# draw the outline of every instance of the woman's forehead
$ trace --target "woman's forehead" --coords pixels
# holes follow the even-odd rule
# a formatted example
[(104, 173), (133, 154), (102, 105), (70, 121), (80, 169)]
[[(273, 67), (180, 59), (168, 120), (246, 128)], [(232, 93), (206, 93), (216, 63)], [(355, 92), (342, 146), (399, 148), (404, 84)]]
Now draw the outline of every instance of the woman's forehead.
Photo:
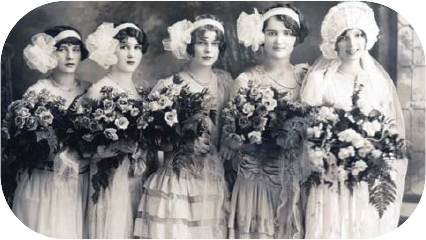
[(280, 20), (275, 16), (273, 16), (267, 20), (267, 24), (265, 30), (291, 30), (287, 28), (282, 20)]
[(216, 31), (205, 29), (204, 28), (200, 34), (196, 34), (196, 38), (200, 40), (217, 40), (218, 38)]
[(125, 38), (120, 41), (121, 43), (130, 44), (135, 44), (135, 45), (139, 44), (136, 38), (132, 37), (127, 37)]

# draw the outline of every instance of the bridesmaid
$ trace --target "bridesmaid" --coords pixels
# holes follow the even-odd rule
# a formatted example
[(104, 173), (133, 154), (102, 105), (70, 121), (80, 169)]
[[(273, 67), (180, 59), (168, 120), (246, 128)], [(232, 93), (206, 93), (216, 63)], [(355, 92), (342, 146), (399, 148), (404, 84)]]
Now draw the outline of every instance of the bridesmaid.
[[(376, 23), (373, 10), (366, 3), (356, 2), (343, 2), (330, 9), (322, 22), (321, 31), (323, 42), (320, 47), (322, 54), (308, 74), (302, 90), (302, 101), (314, 106), (329, 105), (343, 109), (351, 109), (355, 83), (359, 83), (364, 86), (360, 93), (360, 99), (364, 104), (365, 109), (377, 109), (387, 117), (394, 120), (401, 138), (405, 138), (404, 120), (394, 84), (385, 70), (368, 52), (374, 45), (379, 34), (379, 29)], [(392, 170), (391, 175), (396, 184), (396, 197), (395, 202), (391, 203), (381, 218), (375, 208), (369, 202), (369, 187), (367, 182), (363, 181), (354, 184), (352, 191), (343, 183), (344, 179), (338, 179), (332, 180), (332, 185), (322, 183), (311, 188), (308, 197), (306, 219), (306, 238), (374, 238), (385, 234), (397, 228), (404, 189), (405, 176), (407, 168), (407, 159), (399, 159), (397, 160), (389, 160)]]
[[(109, 186), (105, 189), (101, 189), (97, 203), (91, 200), (89, 206), (89, 216), (88, 221), (90, 238), (114, 238), (127, 239), (132, 237), (134, 217), (137, 209), (137, 205), (141, 195), (142, 188), (142, 184), (146, 167), (143, 163), (136, 163), (136, 166), (131, 166), (130, 156), (137, 151), (137, 147), (136, 143), (119, 140), (118, 144), (106, 149), (93, 157), (90, 168), (91, 178), (97, 173), (98, 164), (107, 163), (117, 151), (130, 154), (126, 154), (119, 161), (118, 166), (109, 177)], [(105, 86), (109, 86), (119, 93), (124, 92), (132, 99), (140, 99), (139, 95), (132, 79), (134, 73), (148, 49), (148, 43), (147, 36), (143, 30), (134, 23), (124, 23), (120, 24), (104, 23), (98, 29), (88, 37), (86, 43), (90, 53), (89, 58), (95, 61), (101, 66), (105, 68), (110, 68), (108, 74), (90, 87), (85, 98), (100, 99), (100, 90)], [(90, 193), (91, 197), (94, 191), (91, 184)]]
[[(154, 174), (150, 176), (144, 185), (144, 192), (140, 202), (138, 216), (135, 223), (134, 235), (138, 238), (226, 238), (225, 204), (227, 199), (227, 194), (222, 163), (219, 159), (216, 150), (219, 144), (219, 135), (220, 123), (216, 126), (212, 125), (210, 141), (206, 138), (200, 138), (196, 141), (195, 154), (196, 158), (203, 158), (203, 176), (197, 177), (197, 173), (193, 172), (194, 166), (190, 162), (179, 170), (179, 176), (172, 167), (174, 159), (172, 154), (180, 149), (173, 149), (173, 152), (166, 152), (164, 163)], [(188, 85), (191, 91), (200, 92), (207, 87), (217, 102), (218, 117), (229, 96), (229, 91), (232, 78), (226, 71), (211, 68), (225, 50), (224, 26), (215, 15), (201, 15), (195, 17), (193, 23), (185, 20), (176, 23), (169, 28), (170, 38), (163, 41), (166, 50), (171, 51), (176, 58), (189, 60), (182, 71), (165, 79), (159, 80), (152, 93), (165, 86), (175, 84), (181, 86)], [(189, 43), (178, 41), (181, 39), (190, 39)], [(173, 81), (177, 78), (181, 78), (182, 82)]]
[[(52, 238), (69, 238), (79, 239), (87, 237), (83, 230), (84, 226), (83, 221), (86, 208), (89, 179), (88, 162), (80, 159), (77, 153), (65, 146), (56, 155), (51, 157), (52, 164), (43, 161), (32, 171), (31, 178), (26, 170), (20, 175), (13, 203), (13, 212), (26, 226), (39, 233)], [(62, 97), (66, 100), (65, 105), (67, 109), (76, 96), (83, 93), (89, 84), (76, 79), (75, 72), (81, 61), (85, 59), (88, 53), (81, 39), (80, 33), (74, 28), (67, 26), (56, 26), (32, 37), (32, 43), (24, 49), (24, 58), (30, 68), (45, 73), (49, 73), (47, 77), (39, 80), (27, 90), (26, 95), (31, 91), (39, 93), (45, 88), (53, 95)], [(59, 169), (78, 170), (70, 174), (62, 174)]]
[[(233, 163), (237, 176), (232, 194), (231, 205), (231, 211), (228, 225), (231, 238), (302, 238), (304, 234), (301, 212), (300, 186), (306, 177), (304, 173), (300, 155), (293, 155), (290, 151), (300, 152), (299, 148), (291, 150), (287, 153), (269, 151), (266, 145), (250, 150), (248, 145), (232, 149), (233, 144), (228, 139), (221, 149), (222, 157)], [(300, 101), (299, 93), (305, 71), (304, 65), (291, 65), (290, 58), (294, 48), (302, 43), (307, 35), (308, 31), (303, 17), (298, 10), (289, 4), (283, 5), (279, 4), (264, 11), (262, 15), (257, 13), (256, 8), (254, 14), (248, 15), (243, 12), (240, 16), (237, 23), (238, 38), (246, 47), (251, 46), (255, 52), (262, 46), (265, 54), (262, 63), (242, 73), (237, 77), (232, 97), (236, 96), (239, 88), (248, 86), (249, 80), (257, 84), (261, 83), (274, 88), (281, 92), (286, 92), (290, 101)]]

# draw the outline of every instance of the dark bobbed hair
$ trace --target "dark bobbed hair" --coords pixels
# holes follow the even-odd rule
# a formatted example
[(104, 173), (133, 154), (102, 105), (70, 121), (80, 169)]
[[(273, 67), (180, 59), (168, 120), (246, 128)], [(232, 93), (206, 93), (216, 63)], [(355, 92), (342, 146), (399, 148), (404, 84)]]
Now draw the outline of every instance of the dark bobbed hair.
[[(308, 35), (309, 34), (309, 30), (304, 17), (297, 8), (296, 9), (293, 5), (286, 3), (288, 4), (277, 4), (271, 7), (264, 10), (263, 14), (274, 8), (280, 8), (282, 7), (291, 9), (299, 16), (300, 26), (299, 28), (299, 26), (295, 20), (290, 17), (286, 15), (277, 15), (273, 16), (276, 17), (279, 21), (283, 22), (285, 27), (291, 30), (292, 34), (292, 35), (296, 37), (296, 41), (295, 45), (303, 43), (303, 42)], [(264, 23), (262, 31), (263, 31), (263, 33), (266, 28), (269, 21), (269, 19), (267, 19)]]
[[(348, 30), (351, 30), (349, 29), (346, 30), (341, 34), (337, 37), (335, 44), (335, 49), (336, 53), (338, 51), (338, 47), (337, 46), (339, 42), (343, 40), (343, 39), (347, 34)], [(365, 39), (367, 43), (367, 36), (365, 32), (361, 29), (359, 29), (361, 32), (361, 36), (365, 38)]]
[[(149, 45), (148, 40), (147, 34), (144, 31), (138, 24), (132, 22), (133, 24), (137, 26), (140, 30), (130, 27), (121, 30), (113, 37), (116, 39), (120, 41), (121, 42), (125, 40), (129, 37), (133, 37), (137, 40), (138, 44), (142, 44), (142, 53), (145, 54), (148, 50)], [(127, 22), (121, 22), (117, 24), (114, 24), (114, 28), (115, 27)]]
[[(216, 38), (219, 42), (219, 54), (221, 57), (226, 49), (226, 45), (224, 33), (218, 28), (216, 26), (210, 25), (206, 25), (201, 27), (200, 27), (195, 30), (191, 33), (191, 43), (187, 44), (187, 48), (186, 50), (189, 55), (194, 56), (195, 52), (194, 50), (194, 46), (197, 38), (200, 39), (204, 39), (204, 35), (206, 31), (212, 31), (216, 32)], [(223, 23), (217, 16), (210, 14), (205, 14), (201, 15), (197, 15), (193, 18), (193, 22), (203, 19), (211, 19), (215, 20), (219, 22), (223, 25)]]
[[(79, 45), (82, 54), (81, 55), (81, 61), (82, 61), (87, 58), (89, 54), (87, 49), (82, 41), (74, 37), (69, 37), (64, 39), (63, 39), (56, 43), (55, 46), (58, 50), (62, 44), (66, 44)], [(57, 37), (56, 36), (63, 31), (68, 30), (72, 30), (76, 32), (81, 36), (80, 32), (76, 29), (72, 27), (68, 26), (55, 26), (53, 27), (48, 29), (43, 32), (53, 37)]]

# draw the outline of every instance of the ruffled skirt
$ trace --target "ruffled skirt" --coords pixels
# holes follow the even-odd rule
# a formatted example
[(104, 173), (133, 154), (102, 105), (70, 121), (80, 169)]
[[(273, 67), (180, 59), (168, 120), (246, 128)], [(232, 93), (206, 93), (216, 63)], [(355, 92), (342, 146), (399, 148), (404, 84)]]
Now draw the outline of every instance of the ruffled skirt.
[[(210, 164), (206, 164), (205, 168), (213, 167), (209, 170), (218, 170), (218, 172), (211, 174), (207, 174), (201, 177), (196, 176), (186, 169), (180, 169), (179, 177), (170, 165), (167, 163), (150, 176), (144, 185), (144, 190), (140, 203), (137, 217), (135, 224), (134, 237), (139, 238), (227, 238), (226, 219), (226, 206), (227, 192), (223, 172), (223, 167), (214, 167)], [(203, 172), (210, 172), (207, 168)]]

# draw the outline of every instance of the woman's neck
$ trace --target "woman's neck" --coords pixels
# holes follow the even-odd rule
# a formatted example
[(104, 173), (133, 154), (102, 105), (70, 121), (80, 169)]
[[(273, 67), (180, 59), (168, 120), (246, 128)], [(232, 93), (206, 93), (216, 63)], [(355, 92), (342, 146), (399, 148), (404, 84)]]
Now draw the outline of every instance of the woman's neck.
[(133, 86), (132, 75), (133, 77), (133, 72), (128, 73), (128, 72), (115, 71), (114, 68), (108, 73), (108, 75), (117, 85), (122, 86)]
[(266, 58), (263, 64), (265, 68), (268, 72), (284, 72), (288, 71), (292, 69), (292, 66), (289, 58), (280, 59), (276, 59)]
[(188, 73), (192, 79), (200, 83), (205, 83), (205, 84), (209, 83), (213, 73), (212, 71), (212, 67), (210, 66), (200, 65), (195, 63), (195, 61), (192, 61), (188, 64), (187, 69)]
[(338, 69), (339, 71), (351, 76), (356, 76), (361, 69), (360, 61), (358, 60), (347, 60), (343, 62), (342, 63)]
[(51, 75), (52, 80), (55, 81), (55, 82), (57, 85), (65, 87), (74, 86), (76, 82), (75, 75), (75, 73), (67, 73), (55, 71), (53, 71)]

